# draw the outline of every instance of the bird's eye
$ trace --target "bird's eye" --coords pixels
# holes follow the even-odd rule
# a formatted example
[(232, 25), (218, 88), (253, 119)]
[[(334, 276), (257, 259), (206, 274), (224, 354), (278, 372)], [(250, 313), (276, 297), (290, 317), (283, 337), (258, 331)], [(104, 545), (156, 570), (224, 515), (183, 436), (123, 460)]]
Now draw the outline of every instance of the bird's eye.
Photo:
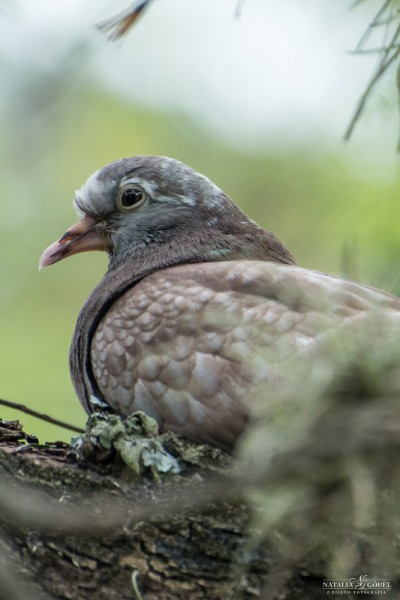
[(133, 210), (139, 206), (144, 202), (145, 198), (144, 191), (137, 187), (127, 187), (120, 190), (117, 200), (117, 207), (122, 211), (129, 211)]

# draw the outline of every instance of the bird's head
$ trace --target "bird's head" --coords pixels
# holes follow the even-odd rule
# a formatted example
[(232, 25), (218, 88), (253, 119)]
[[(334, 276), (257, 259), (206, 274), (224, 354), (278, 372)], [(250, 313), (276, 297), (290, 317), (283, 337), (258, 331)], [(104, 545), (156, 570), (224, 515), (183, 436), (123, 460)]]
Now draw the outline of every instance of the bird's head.
[[(73, 204), (81, 220), (69, 228), (63, 236), (44, 251), (39, 262), (40, 268), (50, 265), (74, 254), (95, 250), (103, 250), (109, 254), (111, 269), (128, 259), (143, 260), (159, 251), (173, 254), (176, 262), (187, 262), (236, 258), (264, 258), (255, 251), (257, 232), (262, 237), (265, 232), (252, 221), (210, 180), (177, 160), (156, 156), (136, 156), (115, 161), (94, 173), (76, 193)], [(248, 238), (247, 244), (239, 239), (244, 230)], [(283, 254), (290, 256), (282, 246)]]

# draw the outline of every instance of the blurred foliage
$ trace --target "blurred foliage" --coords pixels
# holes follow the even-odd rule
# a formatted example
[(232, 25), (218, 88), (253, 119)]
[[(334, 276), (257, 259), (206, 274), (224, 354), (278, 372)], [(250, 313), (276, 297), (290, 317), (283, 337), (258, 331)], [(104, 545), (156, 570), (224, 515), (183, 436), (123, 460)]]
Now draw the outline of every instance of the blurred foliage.
[[(276, 151), (272, 143), (263, 153), (253, 155), (236, 152), (208, 137), (180, 114), (154, 114), (135, 108), (88, 86), (77, 86), (69, 90), (69, 102), (45, 112), (40, 127), (33, 126), (38, 116), (25, 110), (3, 119), (0, 150), (3, 167), (0, 182), (2, 202), (1, 241), (3, 250), (1, 263), (0, 318), (3, 343), (0, 348), (1, 382), (0, 397), (23, 403), (80, 425), (84, 425), (85, 417), (69, 382), (67, 353), (75, 321), (80, 307), (107, 267), (105, 255), (86, 254), (74, 257), (39, 274), (37, 270), (37, 262), (42, 250), (61, 235), (76, 218), (71, 206), (73, 193), (95, 169), (116, 158), (137, 154), (166, 154), (180, 159), (206, 174), (228, 193), (248, 214), (280, 237), (292, 251), (301, 265), (333, 273), (347, 271), (350, 277), (399, 291), (397, 226), (400, 216), (400, 205), (397, 199), (398, 181), (383, 183), (362, 175), (349, 158), (308, 148), (299, 153)], [(26, 429), (39, 435), (42, 440), (57, 437), (68, 441), (69, 433), (23, 416)], [(13, 411), (3, 410), (3, 418), (16, 417)]]
[(275, 548), (286, 566), (301, 564), (322, 575), (345, 579), (357, 573), (400, 579), (400, 526), (398, 508), (400, 481), (397, 466), (400, 453), (399, 433), (400, 425), (400, 361), (398, 324), (386, 322), (375, 315), (365, 327), (351, 332), (336, 332), (320, 349), (319, 356), (312, 362), (296, 358), (288, 362), (287, 367), (293, 376), (268, 387), (268, 400), (263, 389), (255, 406), (255, 420), (241, 441), (239, 453), (245, 465), (248, 496), (255, 509), (253, 526), (255, 539), (267, 539)]

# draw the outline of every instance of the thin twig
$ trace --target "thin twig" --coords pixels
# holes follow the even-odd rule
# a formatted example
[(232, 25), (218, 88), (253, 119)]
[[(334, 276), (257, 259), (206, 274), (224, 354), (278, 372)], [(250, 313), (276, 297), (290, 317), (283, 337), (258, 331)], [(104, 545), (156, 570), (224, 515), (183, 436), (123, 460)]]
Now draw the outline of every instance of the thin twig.
[(57, 419), (53, 418), (48, 415), (29, 408), (23, 404), (17, 403), (2, 399), (0, 399), (0, 405), (15, 409), (37, 418), (44, 421), (64, 428), (78, 433), (85, 433), (85, 430), (79, 427), (69, 424)]
[[(392, 0), (386, 0), (384, 4), (379, 10), (375, 16), (372, 20), (372, 22), (362, 36), (356, 48), (356, 50), (357, 50), (363, 46), (369, 37), (371, 33), (371, 29), (374, 27), (374, 23), (376, 23), (380, 18), (390, 4), (391, 4)], [(353, 7), (355, 6), (354, 4)]]
[[(355, 53), (360, 54), (374, 53), (379, 52), (379, 59), (366, 88), (359, 101), (353, 116), (343, 138), (347, 141), (351, 136), (355, 126), (364, 110), (367, 102), (376, 85), (380, 82), (383, 76), (400, 56), (400, 47), (399, 43), (400, 33), (400, 25), (398, 25), (389, 41), (389, 32), (391, 23), (400, 20), (400, 13), (392, 0), (386, 0), (377, 13), (356, 47)], [(366, 49), (365, 45), (369, 39), (373, 28), (384, 25), (385, 27), (381, 48), (377, 51), (374, 49)]]
[[(362, 96), (361, 97), (355, 112), (345, 133), (344, 137), (345, 141), (349, 140), (356, 124), (365, 108), (366, 103), (371, 93), (375, 86), (378, 82), (384, 71), (380, 69), (371, 80)], [(385, 70), (397, 59), (400, 53), (400, 49), (396, 54), (391, 57), (388, 61), (385, 66)]]
[(374, 54), (378, 54), (382, 52), (383, 51), (391, 50), (400, 48), (400, 44), (396, 44), (391, 46), (385, 47), (376, 48), (368, 49), (362, 49), (349, 51), (349, 54), (356, 55)]
[(123, 37), (131, 27), (135, 24), (137, 20), (142, 14), (144, 10), (150, 4), (151, 0), (140, 0), (139, 2), (135, 2), (131, 7), (115, 16), (100, 23), (96, 27), (101, 31), (105, 31), (109, 33), (109, 39), (114, 41)]
[(384, 25), (388, 25), (398, 19), (398, 9), (396, 9), (393, 5), (392, 10), (392, 14), (388, 17), (383, 18), (385, 19), (378, 20), (371, 24), (371, 28), (374, 27), (379, 27)]

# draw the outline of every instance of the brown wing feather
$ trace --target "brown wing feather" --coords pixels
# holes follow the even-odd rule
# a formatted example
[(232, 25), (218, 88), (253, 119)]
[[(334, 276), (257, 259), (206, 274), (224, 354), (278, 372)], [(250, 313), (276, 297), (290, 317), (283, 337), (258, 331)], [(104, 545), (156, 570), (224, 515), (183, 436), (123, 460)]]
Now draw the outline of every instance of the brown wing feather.
[(91, 352), (92, 369), (99, 389), (107, 403), (125, 416), (137, 410), (144, 410), (158, 421), (162, 430), (171, 429), (195, 441), (209, 443), (228, 449), (233, 445), (245, 426), (248, 418), (248, 402), (254, 389), (262, 384), (268, 397), (268, 384), (282, 376), (285, 359), (296, 353), (314, 352), (323, 337), (338, 329), (352, 327), (384, 309), (385, 318), (400, 321), (400, 301), (389, 294), (301, 268), (257, 261), (233, 261), (178, 266), (162, 270), (148, 276), (124, 293), (111, 307), (100, 323), (93, 337)]

